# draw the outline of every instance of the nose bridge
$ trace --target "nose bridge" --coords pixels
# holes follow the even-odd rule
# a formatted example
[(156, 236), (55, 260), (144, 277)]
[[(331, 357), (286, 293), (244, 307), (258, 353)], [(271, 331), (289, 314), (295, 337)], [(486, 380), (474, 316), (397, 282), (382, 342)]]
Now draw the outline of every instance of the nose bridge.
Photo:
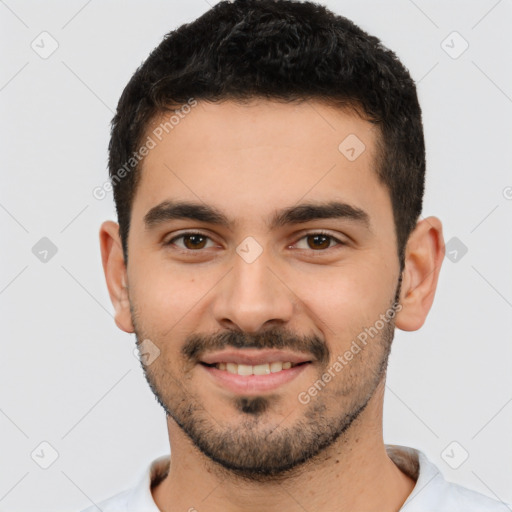
[(217, 321), (224, 324), (235, 324), (238, 328), (247, 332), (255, 332), (259, 330), (267, 323), (272, 322), (285, 323), (289, 321), (292, 315), (294, 306), (290, 292), (278, 278), (278, 272), (271, 268), (276, 265), (269, 251), (265, 251), (260, 245), (256, 246), (255, 241), (246, 239), (237, 248), (233, 258), (233, 268), (220, 288), (215, 299), (214, 312)]

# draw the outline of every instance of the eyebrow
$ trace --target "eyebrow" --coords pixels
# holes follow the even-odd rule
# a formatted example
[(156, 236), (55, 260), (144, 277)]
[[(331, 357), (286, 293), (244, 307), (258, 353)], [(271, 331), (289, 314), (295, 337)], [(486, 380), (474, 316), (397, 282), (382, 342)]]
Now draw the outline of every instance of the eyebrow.
[(274, 229), (282, 226), (298, 224), (320, 219), (347, 219), (361, 224), (370, 230), (370, 216), (362, 209), (343, 202), (335, 201), (322, 203), (306, 203), (289, 207), (277, 212), (272, 218), (269, 225), (270, 229)]
[[(346, 219), (357, 222), (371, 231), (370, 217), (364, 210), (346, 203), (335, 201), (328, 202), (309, 202), (285, 208), (274, 213), (267, 225), (270, 230), (289, 225), (299, 224), (321, 219)], [(238, 223), (234, 220), (230, 220), (227, 216), (214, 206), (199, 203), (178, 201), (164, 201), (148, 211), (144, 217), (144, 223), (147, 229), (151, 229), (171, 220), (180, 219), (187, 219), (222, 226), (231, 230)]]

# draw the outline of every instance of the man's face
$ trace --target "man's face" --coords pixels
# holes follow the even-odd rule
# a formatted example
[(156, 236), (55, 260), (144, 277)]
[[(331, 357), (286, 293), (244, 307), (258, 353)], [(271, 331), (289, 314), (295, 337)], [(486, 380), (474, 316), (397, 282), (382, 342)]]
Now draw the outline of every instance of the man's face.
[[(168, 414), (202, 452), (222, 466), (248, 478), (274, 477), (314, 457), (346, 431), (365, 407), (384, 375), (394, 328), (393, 320), (378, 322), (394, 303), (400, 274), (390, 195), (377, 178), (375, 157), (376, 131), (369, 122), (320, 103), (284, 104), (260, 100), (244, 106), (231, 101), (215, 104), (200, 102), (160, 141), (151, 132), (170, 116), (155, 120), (148, 133), (157, 143), (145, 158), (133, 206), (128, 248), (129, 260), (127, 271), (131, 318), (139, 342), (149, 340), (161, 353), (145, 370), (149, 383)], [(180, 208), (178, 219), (167, 205), (187, 202), (203, 208)], [(300, 205), (323, 206), (342, 202), (323, 219), (321, 210)], [(231, 361), (230, 370), (239, 373), (262, 372), (261, 376), (234, 375), (222, 366), (206, 366)], [(230, 224), (204, 216), (207, 208), (216, 209)], [(233, 365), (250, 362), (241, 355), (261, 356), (251, 367)], [(304, 363), (279, 371), (278, 361)], [(330, 368), (331, 380), (318, 383)], [(360, 333), (372, 333), (363, 344)], [(317, 391), (307, 392), (317, 382)], [(343, 355), (352, 350), (353, 358)]]

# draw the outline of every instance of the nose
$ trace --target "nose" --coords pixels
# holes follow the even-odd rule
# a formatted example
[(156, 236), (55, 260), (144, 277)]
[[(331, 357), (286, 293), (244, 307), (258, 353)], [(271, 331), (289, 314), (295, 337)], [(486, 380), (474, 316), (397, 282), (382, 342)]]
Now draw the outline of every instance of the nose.
[(255, 261), (247, 262), (237, 254), (234, 255), (234, 266), (216, 291), (213, 307), (213, 312), (216, 320), (223, 328), (238, 329), (247, 332), (254, 333), (266, 328), (287, 324), (292, 317), (295, 302), (293, 293), (284, 281), (276, 267), (264, 251)]

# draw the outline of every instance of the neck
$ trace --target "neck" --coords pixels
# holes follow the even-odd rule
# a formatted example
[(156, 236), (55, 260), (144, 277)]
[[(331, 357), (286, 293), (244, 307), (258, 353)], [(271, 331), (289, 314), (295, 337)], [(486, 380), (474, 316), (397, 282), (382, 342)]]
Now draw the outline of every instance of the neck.
[(307, 462), (286, 478), (263, 483), (242, 480), (210, 460), (198, 450), (170, 418), (168, 424), (172, 455), (168, 476), (153, 491), (154, 500), (161, 511), (180, 510), (207, 510), (211, 512), (258, 512), (263, 509), (268, 512), (313, 510), (322, 512), (335, 509), (340, 512), (352, 512), (362, 510), (369, 512), (397, 512), (414, 488), (415, 482), (398, 468), (387, 455), (382, 436), (382, 404), (384, 379), (365, 409), (346, 432), (331, 446), (311, 461)]

